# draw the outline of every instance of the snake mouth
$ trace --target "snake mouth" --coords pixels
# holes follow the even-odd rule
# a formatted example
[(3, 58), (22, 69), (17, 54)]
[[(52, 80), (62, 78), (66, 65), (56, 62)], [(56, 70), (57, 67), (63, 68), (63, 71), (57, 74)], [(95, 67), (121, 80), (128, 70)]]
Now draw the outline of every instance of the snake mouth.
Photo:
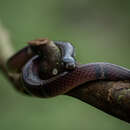
[(44, 91), (40, 91), (43, 90), (43, 86), (41, 85), (43, 85), (43, 81), (46, 82), (46, 80), (42, 80), (39, 75), (38, 67), (40, 66), (38, 66), (39, 60), (39, 56), (34, 56), (34, 57), (30, 59), (28, 63), (23, 67), (22, 72), (22, 79), (24, 86), (23, 84), (25, 91), (29, 92), (33, 95), (40, 97), (45, 97), (47, 96), (45, 90)]
[(38, 71), (38, 59), (39, 57), (38, 56), (34, 56), (34, 57), (29, 60), (29, 61), (24, 67), (22, 71), (22, 76), (23, 74), (22, 78), (23, 76), (23, 81), (24, 81), (31, 85), (32, 86), (40, 86), (42, 81), (39, 76)]

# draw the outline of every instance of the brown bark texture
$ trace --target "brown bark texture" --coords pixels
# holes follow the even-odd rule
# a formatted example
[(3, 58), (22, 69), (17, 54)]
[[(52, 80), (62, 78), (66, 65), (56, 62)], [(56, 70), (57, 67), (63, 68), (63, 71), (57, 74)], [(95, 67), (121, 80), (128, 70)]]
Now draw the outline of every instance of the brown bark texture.
[(130, 81), (94, 81), (96, 82), (92, 82), (81, 85), (67, 93), (65, 94), (76, 98), (77, 98), (105, 112), (113, 116), (130, 123)]

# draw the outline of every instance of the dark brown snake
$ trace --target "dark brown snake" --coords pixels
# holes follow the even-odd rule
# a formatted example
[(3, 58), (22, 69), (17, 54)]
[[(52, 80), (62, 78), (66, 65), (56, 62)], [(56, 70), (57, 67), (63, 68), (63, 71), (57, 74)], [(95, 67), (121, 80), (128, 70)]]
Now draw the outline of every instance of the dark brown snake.
[[(123, 67), (109, 63), (102, 63), (104, 62), (98, 63), (93, 63), (81, 65), (76, 65), (74, 69), (61, 73), (49, 79), (45, 80), (41, 79), (38, 73), (38, 69), (39, 57), (40, 56), (32, 54), (28, 55), (27, 54), (29, 47), (26, 47), (15, 55), (8, 61), (8, 65), (14, 65), (19, 68), (23, 66), (21, 77), (22, 78), (23, 86), (24, 90), (32, 95), (34, 95), (40, 97), (51, 97), (69, 92), (71, 90), (81, 85), (91, 81), (104, 80), (114, 81), (121, 80), (130, 80), (130, 70), (127, 69)], [(74, 63), (73, 54), (73, 45), (72, 47), (70, 43), (59, 42), (55, 42), (56, 44), (61, 46), (64, 52), (63, 60), (66, 64), (72, 66), (76, 63)], [(21, 60), (23, 60), (24, 58), (24, 63), (25, 65), (22, 64)], [(19, 58), (24, 57), (21, 59)], [(18, 63), (17, 65), (15, 64)]]

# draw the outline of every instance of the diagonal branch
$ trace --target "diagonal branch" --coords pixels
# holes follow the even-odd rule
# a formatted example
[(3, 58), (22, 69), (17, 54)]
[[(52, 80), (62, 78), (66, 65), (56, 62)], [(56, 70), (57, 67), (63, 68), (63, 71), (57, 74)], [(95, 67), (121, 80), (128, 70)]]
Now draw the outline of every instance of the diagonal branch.
[(93, 82), (87, 83), (78, 87), (67, 93), (65, 94), (76, 98), (77, 98), (99, 109), (103, 111), (120, 119), (130, 123), (130, 81), (97, 81)]
[[(94, 81), (96, 82), (92, 82), (81, 85), (67, 93), (64, 95), (72, 96), (81, 100), (92, 105), (93, 106), (103, 111), (120, 119), (130, 123), (130, 81)], [(8, 32), (0, 23), (0, 69), (4, 76), (11, 82), (13, 86), (19, 90), (21, 88), (21, 83), (19, 83), (19, 78), (16, 78), (17, 76), (9, 74), (5, 64), (7, 59), (14, 53), (14, 51), (10, 41), (10, 37)]]
[(14, 50), (11, 43), (9, 32), (1, 23), (0, 21), (0, 61), (2, 65), (4, 63), (5, 65), (6, 60), (12, 55), (14, 54)]
[(11, 57), (15, 52), (14, 49), (12, 45), (10, 35), (8, 30), (3, 26), (1, 22), (0, 23), (0, 70), (6, 79), (11, 83), (12, 83), (12, 84), (15, 88), (19, 88), (17, 87), (20, 86), (18, 79), (16, 76), (17, 75), (13, 75), (9, 73), (7, 68), (6, 66), (6, 62), (10, 56)]

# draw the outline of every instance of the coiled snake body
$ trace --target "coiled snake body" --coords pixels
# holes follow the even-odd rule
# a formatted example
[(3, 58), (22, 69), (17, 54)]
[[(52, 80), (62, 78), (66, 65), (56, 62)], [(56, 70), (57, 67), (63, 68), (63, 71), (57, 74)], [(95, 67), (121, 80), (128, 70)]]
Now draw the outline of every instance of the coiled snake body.
[[(9, 60), (8, 64), (14, 64), (17, 59), (20, 59), (17, 57), (21, 57), (21, 55), (26, 59), (24, 62), (24, 64), (26, 60), (26, 63), (23, 68), (22, 71), (21, 77), (23, 84), (23, 88), (27, 93), (40, 97), (52, 97), (58, 95), (60, 95), (66, 93), (71, 90), (77, 87), (82, 84), (84, 84), (87, 82), (99, 80), (108, 80), (112, 81), (123, 80), (130, 80), (130, 70), (127, 69), (110, 63), (102, 63), (104, 62), (98, 63), (93, 63), (82, 65), (75, 65), (77, 66), (73, 69), (68, 71), (69, 70), (64, 71), (64, 72), (57, 75), (51, 78), (45, 80), (40, 77), (38, 73), (39, 73), (38, 69), (39, 60), (39, 56), (37, 55), (32, 54), (28, 56), (26, 56), (26, 54), (28, 50), (29, 49), (25, 48), (14, 56)], [(72, 66), (74, 62), (73, 57), (73, 48), (70, 43), (65, 44), (61, 42), (59, 43), (55, 42), (59, 45), (63, 45), (62, 48), (66, 54), (63, 57), (65, 63), (66, 61), (67, 65), (71, 63)], [(65, 51), (64, 49), (65, 47)]]

